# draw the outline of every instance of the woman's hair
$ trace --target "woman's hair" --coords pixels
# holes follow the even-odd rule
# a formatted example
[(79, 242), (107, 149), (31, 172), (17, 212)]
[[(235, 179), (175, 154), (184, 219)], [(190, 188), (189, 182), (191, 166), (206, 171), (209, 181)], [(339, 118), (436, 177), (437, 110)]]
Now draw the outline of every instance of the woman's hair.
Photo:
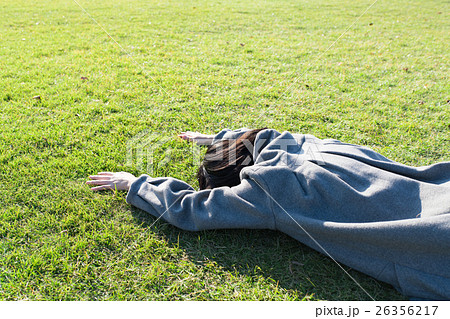
[(240, 182), (239, 174), (243, 167), (249, 166), (254, 164), (253, 159), (253, 149), (254, 143), (257, 133), (265, 128), (246, 131), (239, 139), (231, 140), (221, 140), (208, 147), (202, 164), (199, 168), (197, 174), (197, 178), (199, 182), (200, 189), (210, 189), (222, 186), (228, 186), (230, 187), (238, 185)]

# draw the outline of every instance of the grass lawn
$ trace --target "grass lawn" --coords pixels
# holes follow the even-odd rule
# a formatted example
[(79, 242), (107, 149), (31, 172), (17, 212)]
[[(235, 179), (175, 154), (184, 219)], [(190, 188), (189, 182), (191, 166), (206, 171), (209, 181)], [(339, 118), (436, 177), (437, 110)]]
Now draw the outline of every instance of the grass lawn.
[[(379, 1), (358, 20), (361, 14), (373, 1), (307, 1), (155, 0), (77, 1), (109, 33), (110, 37), (72, 0), (1, 0), (0, 8), (0, 300), (367, 300), (371, 299), (331, 260), (279, 232), (247, 230), (212, 231), (195, 233), (181, 231), (126, 204), (124, 193), (92, 193), (84, 183), (88, 175), (101, 171), (125, 170), (138, 175), (146, 173), (145, 166), (126, 162), (127, 141), (144, 130), (158, 134), (166, 141), (157, 146), (155, 156), (154, 175), (180, 178), (197, 187), (190, 145), (176, 138), (178, 131), (192, 130), (212, 134), (224, 128), (265, 127), (304, 133), (368, 146), (390, 158), (416, 167), (450, 159), (450, 116), (448, 70), (449, 35), (448, 2), (427, 0)], [(390, 286), (343, 266), (375, 300), (405, 300)]]

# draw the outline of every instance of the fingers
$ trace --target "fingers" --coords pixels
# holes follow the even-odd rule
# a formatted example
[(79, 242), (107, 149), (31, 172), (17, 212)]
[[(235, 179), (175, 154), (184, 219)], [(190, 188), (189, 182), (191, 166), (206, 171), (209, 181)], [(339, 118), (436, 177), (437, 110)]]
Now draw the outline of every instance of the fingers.
[(99, 191), (106, 190), (115, 191), (115, 189), (108, 185), (101, 185), (103, 186), (92, 187), (91, 190), (94, 191)]
[(111, 179), (111, 176), (99, 175), (93, 175), (89, 176), (90, 179), (95, 180), (107, 180)]
[(178, 137), (180, 137), (182, 139), (189, 139), (189, 132), (183, 132), (179, 134), (178, 133)]
[(114, 176), (115, 173), (111, 172), (100, 172), (96, 175), (92, 175), (88, 177), (91, 179), (109, 179), (113, 176)]
[(183, 132), (177, 136), (184, 140), (191, 142), (195, 141), (195, 139), (201, 134), (196, 132), (186, 131), (188, 132)]
[(89, 178), (90, 180), (86, 181), (86, 184), (96, 186), (91, 188), (92, 191), (98, 191), (109, 190), (113, 191), (117, 190), (121, 190), (121, 181), (122, 183), (121, 177), (126, 172), (120, 172), (116, 173), (112, 172), (100, 172), (95, 175), (90, 175)]
[(109, 180), (93, 180), (91, 181), (86, 181), (86, 184), (91, 185), (91, 184), (94, 185), (105, 185), (114, 184)]
[(91, 188), (92, 191), (96, 191), (109, 190), (114, 191), (115, 189), (115, 183), (109, 180), (93, 180), (89, 181), (86, 181), (86, 184), (91, 185), (98, 185), (96, 186)]

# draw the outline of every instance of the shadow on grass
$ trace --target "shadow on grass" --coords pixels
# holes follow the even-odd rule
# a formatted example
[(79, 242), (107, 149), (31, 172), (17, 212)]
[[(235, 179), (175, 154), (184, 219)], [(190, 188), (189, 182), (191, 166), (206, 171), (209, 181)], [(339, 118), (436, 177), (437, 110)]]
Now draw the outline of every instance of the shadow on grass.
[[(282, 289), (294, 299), (331, 300), (372, 300), (334, 261), (280, 232), (267, 230), (219, 230), (195, 232), (184, 231), (162, 221), (158, 221), (150, 230), (166, 240), (168, 246), (177, 247), (184, 251), (191, 261), (199, 267), (203, 267), (207, 263), (213, 262), (224, 271), (230, 272), (235, 276), (257, 280), (261, 276), (267, 282)], [(346, 266), (342, 265), (345, 270), (376, 300), (408, 300), (392, 287)], [(156, 220), (148, 214), (133, 207), (132, 214), (145, 230)]]

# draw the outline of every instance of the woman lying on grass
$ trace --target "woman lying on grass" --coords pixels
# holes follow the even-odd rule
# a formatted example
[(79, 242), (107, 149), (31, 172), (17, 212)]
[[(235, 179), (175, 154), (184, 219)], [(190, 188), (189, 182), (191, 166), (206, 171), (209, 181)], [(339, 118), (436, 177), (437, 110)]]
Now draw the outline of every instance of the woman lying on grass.
[(128, 190), (127, 202), (182, 229), (193, 231), (212, 229), (239, 228), (279, 230), (339, 262), (390, 284), (407, 296), (425, 299), (450, 299), (450, 162), (415, 168), (394, 162), (367, 148), (328, 139), (322, 140), (310, 135), (283, 133), (270, 129), (253, 130), (241, 129), (236, 131), (224, 130), (215, 136), (189, 132), (181, 134), (181, 138), (209, 146), (202, 165), (198, 170), (199, 192), (183, 181), (172, 178), (143, 175), (138, 178), (128, 173), (105, 172), (90, 176), (94, 191), (110, 189)]

